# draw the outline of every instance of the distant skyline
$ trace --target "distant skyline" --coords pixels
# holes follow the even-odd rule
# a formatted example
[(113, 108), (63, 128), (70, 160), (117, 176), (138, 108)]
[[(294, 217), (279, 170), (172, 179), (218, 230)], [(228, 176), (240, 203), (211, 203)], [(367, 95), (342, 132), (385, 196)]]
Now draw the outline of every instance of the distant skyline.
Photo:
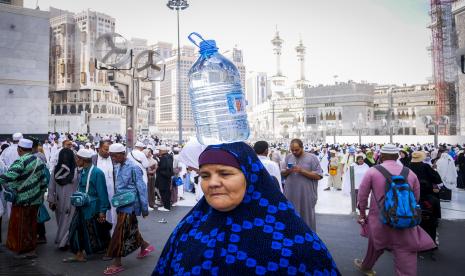
[[(432, 74), (431, 58), (427, 48), (430, 44), (431, 34), (427, 27), (430, 21), (428, 13), (428, 0), (335, 0), (331, 1), (311, 0), (253, 0), (187, 0), (191, 7), (181, 12), (180, 18), (181, 28), (181, 45), (192, 45), (187, 37), (190, 32), (198, 32), (206, 39), (215, 39), (221, 52), (236, 46), (242, 50), (247, 71), (267, 72), (271, 76), (277, 70), (270, 40), (274, 37), (276, 24), (284, 42), (282, 53), (282, 71), (292, 82), (299, 77), (299, 66), (295, 51), (300, 35), (306, 48), (306, 76), (312, 85), (335, 83), (334, 75), (338, 76), (337, 81), (353, 80), (358, 82), (362, 80), (380, 84), (411, 84), (426, 83)], [(139, 0), (135, 1), (97, 0), (38, 0), (40, 10), (48, 10), (50, 6), (76, 13), (88, 9), (108, 14), (116, 19), (116, 31), (128, 39), (134, 37), (147, 39), (150, 45), (159, 41), (171, 42), (175, 47), (177, 39), (176, 13), (166, 7), (167, 0)], [(25, 8), (35, 8), (37, 0), (24, 0)]]

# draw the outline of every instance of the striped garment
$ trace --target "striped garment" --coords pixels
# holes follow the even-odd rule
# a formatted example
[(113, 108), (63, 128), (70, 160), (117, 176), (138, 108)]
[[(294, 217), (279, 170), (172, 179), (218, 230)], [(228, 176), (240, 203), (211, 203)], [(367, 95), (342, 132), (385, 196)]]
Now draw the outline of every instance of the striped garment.
[[(27, 206), (32, 205), (38, 205), (43, 203), (43, 196), (47, 188), (47, 184), (44, 175), (45, 164), (38, 158), (30, 153), (27, 153), (22, 156), (11, 165), (7, 172), (0, 176), (0, 184), (4, 187), (9, 187), (17, 192), (16, 199), (14, 204)], [(36, 167), (36, 162), (39, 162)]]

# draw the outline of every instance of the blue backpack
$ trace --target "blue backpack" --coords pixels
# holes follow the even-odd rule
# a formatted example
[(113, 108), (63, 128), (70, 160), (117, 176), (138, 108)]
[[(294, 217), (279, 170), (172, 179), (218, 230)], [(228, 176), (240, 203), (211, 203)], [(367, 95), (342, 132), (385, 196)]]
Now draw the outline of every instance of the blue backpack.
[(404, 167), (399, 175), (394, 176), (390, 173), (381, 165), (378, 165), (373, 167), (383, 174), (386, 180), (386, 190), (384, 198), (384, 207), (382, 203), (375, 198), (381, 215), (380, 219), (382, 223), (397, 229), (402, 229), (411, 228), (420, 224), (421, 220), (421, 209), (415, 198), (414, 192), (407, 181), (409, 172), (410, 170), (406, 167)]

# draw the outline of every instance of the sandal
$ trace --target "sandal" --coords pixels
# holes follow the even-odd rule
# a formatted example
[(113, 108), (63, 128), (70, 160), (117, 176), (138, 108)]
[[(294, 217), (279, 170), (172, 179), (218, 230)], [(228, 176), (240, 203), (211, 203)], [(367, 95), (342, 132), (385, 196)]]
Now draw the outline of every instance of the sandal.
[(124, 267), (122, 266), (109, 266), (111, 267), (107, 267), (104, 271), (104, 274), (107, 275), (111, 275), (116, 274), (120, 272), (124, 271)]
[(65, 263), (83, 263), (87, 262), (87, 259), (79, 259), (73, 256), (74, 257), (69, 257), (62, 260)]
[(143, 250), (141, 250), (141, 251), (137, 256), (138, 259), (140, 259), (144, 258), (150, 254), (151, 252), (155, 250), (155, 248), (153, 246), (149, 245), (148, 247)]

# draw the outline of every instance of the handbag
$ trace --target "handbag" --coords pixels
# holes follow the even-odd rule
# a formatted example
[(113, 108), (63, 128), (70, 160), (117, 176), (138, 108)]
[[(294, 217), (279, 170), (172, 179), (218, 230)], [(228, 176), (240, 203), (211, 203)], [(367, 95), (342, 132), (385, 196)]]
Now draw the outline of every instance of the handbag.
[(81, 192), (77, 191), (72, 194), (70, 198), (71, 200), (71, 204), (76, 207), (81, 207), (89, 205), (91, 200), (90, 201), (90, 197), (88, 194), (89, 185), (90, 181), (90, 177), (94, 166), (92, 165), (87, 176), (86, 190), (85, 192)]
[[(17, 191), (14, 189), (10, 187), (5, 187), (4, 190), (4, 197), (6, 201), (13, 203), (15, 203), (17, 195)], [(35, 172), (38, 166), (38, 161), (36, 156), (36, 163), (34, 168), (32, 172), (23, 183), (28, 181)]]
[[(115, 192), (114, 196), (112, 197), (111, 202), (112, 206), (116, 208), (129, 205), (135, 202), (137, 194), (133, 191), (125, 191), (123, 192)], [(134, 184), (135, 185), (136, 185), (135, 181), (134, 172), (133, 170), (132, 172), (132, 180)]]
[(38, 223), (43, 223), (50, 220), (51, 219), (49, 214), (44, 204), (41, 204), (39, 207), (38, 211), (37, 220)]

